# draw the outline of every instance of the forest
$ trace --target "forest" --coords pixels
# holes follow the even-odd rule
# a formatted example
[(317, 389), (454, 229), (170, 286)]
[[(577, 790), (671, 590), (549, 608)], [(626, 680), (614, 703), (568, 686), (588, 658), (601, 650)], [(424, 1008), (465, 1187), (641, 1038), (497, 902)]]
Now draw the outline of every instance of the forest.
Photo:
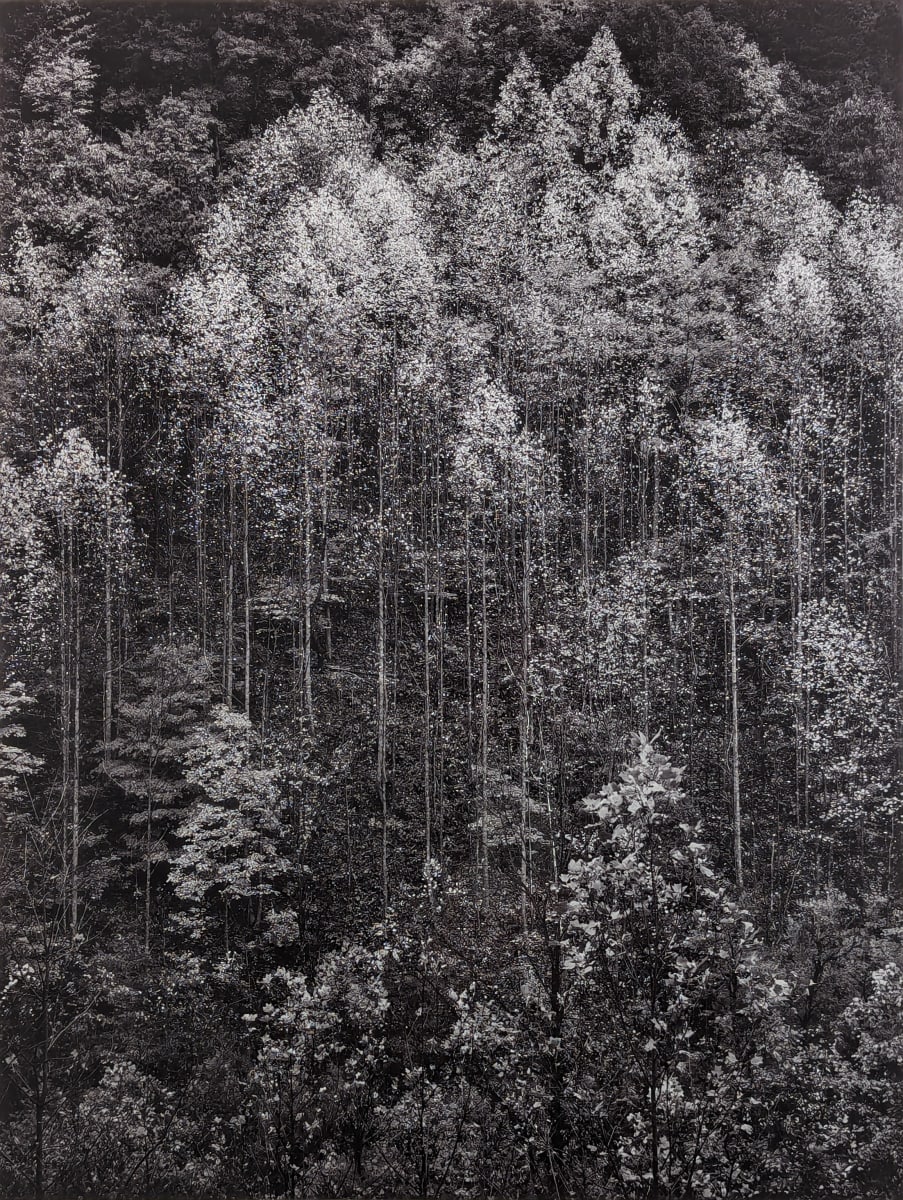
[(903, 1196), (903, 295), (901, 20), (894, 0), (371, 0), (87, 4), (53, 0), (0, 7), (0, 1194), (6, 1197), (444, 1198), (560, 1200), (836, 1199)]

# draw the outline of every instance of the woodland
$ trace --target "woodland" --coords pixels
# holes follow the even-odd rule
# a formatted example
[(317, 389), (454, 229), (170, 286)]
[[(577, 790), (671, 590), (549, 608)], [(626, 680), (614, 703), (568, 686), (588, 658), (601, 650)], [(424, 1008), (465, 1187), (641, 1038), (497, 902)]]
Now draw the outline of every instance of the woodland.
[(51, 0), (0, 9), (0, 1194), (6, 1197), (445, 1197), (616, 1200), (900, 1198), (903, 1178), (903, 243), (901, 224), (900, 17), (893, 0), (461, 0), (79, 5)]

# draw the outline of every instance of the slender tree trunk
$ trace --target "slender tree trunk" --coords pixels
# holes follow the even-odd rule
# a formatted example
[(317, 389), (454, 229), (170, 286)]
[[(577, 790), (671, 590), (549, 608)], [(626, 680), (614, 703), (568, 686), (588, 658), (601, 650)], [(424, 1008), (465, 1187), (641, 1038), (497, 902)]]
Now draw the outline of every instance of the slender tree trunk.
[(304, 493), (304, 605), (303, 613), (304, 623), (302, 655), (303, 670), (302, 681), (304, 704), (308, 720), (313, 726), (312, 673), (312, 625), (311, 621), (312, 603), (312, 547), (311, 543), (312, 511), (309, 465), (306, 440), (305, 441), (303, 471)]
[(234, 537), (235, 491), (234, 478), (229, 474), (228, 489), (227, 538), (226, 553), (226, 575), (224, 593), (224, 630), (223, 634), (224, 672), (224, 703), (231, 708), (233, 700), (233, 637), (234, 615)]
[(68, 886), (67, 875), (71, 835), (70, 823), (68, 817), (69, 791), (71, 783), (71, 717), (72, 697), (71, 686), (72, 646), (71, 609), (72, 605), (70, 557), (70, 534), (60, 518), (58, 525), (62, 554), (60, 573), (59, 610), (61, 759), (61, 807), (63, 814), (63, 858), (67, 868), (61, 874), (61, 891), (62, 909), (64, 913), (68, 910)]
[[(892, 473), (891, 483), (893, 499), (891, 505), (895, 542), (893, 549), (893, 582), (896, 601), (891, 607), (896, 616), (894, 634), (894, 642), (897, 648), (897, 673), (899, 686), (903, 689), (903, 394), (900, 394), (893, 412)], [(892, 827), (892, 886), (897, 897), (903, 896), (903, 822), (895, 820)], [(903, 739), (898, 739), (896, 756), (897, 760), (897, 777), (903, 779)]]
[(43, 1200), (44, 1194), (44, 1101), (43, 1097), (37, 1097), (35, 1105), (35, 1154), (34, 1183), (36, 1200)]
[(801, 824), (803, 807), (802, 792), (804, 744), (803, 737), (803, 677), (802, 644), (803, 640), (802, 617), (802, 560), (800, 503), (797, 480), (794, 484), (793, 542), (793, 571), (791, 585), (791, 613), (794, 654), (794, 712), (795, 734), (795, 813), (797, 824)]
[(80, 622), (80, 586), (77, 567), (74, 563), (74, 555), (70, 552), (70, 564), (73, 568), (72, 586), (74, 594), (73, 616), (74, 632), (73, 693), (73, 719), (72, 790), (71, 905), (72, 939), (76, 938), (78, 930), (79, 890), (80, 814), (80, 740), (81, 711), (80, 678), (81, 637)]
[(556, 931), (549, 947), (550, 956), (549, 995), (551, 1013), (549, 1045), (550, 1067), (549, 1134), (549, 1163), (552, 1180), (551, 1194), (560, 1195), (558, 1178), (564, 1159), (567, 1144), (564, 1100), (565, 1076), (563, 1068), (563, 1057), (560, 1052), (564, 1021), (564, 1005), (562, 991), (562, 958), (560, 918), (556, 917)]
[(44, 1158), (45, 1110), (48, 1090), (49, 1076), (50, 1031), (49, 1004), (49, 954), (45, 953), (41, 986), (41, 1036), (39, 1049), (40, 1059), (35, 1075), (34, 1146), (34, 1188), (36, 1200), (43, 1200), (45, 1184), (44, 1177)]
[(431, 723), (430, 622), (429, 595), (429, 557), (428, 553), (429, 529), (426, 498), (429, 494), (425, 443), (421, 460), (421, 467), (423, 480), (422, 547), (423, 558), (422, 575), (422, 608), (424, 664), (423, 671), (424, 702), (423, 715), (423, 783), (425, 832), (425, 859), (428, 864), (432, 856), (432, 834)]
[(438, 637), (437, 654), (437, 671), (438, 675), (436, 688), (437, 704), (434, 748), (433, 790), (438, 827), (439, 857), (440, 863), (444, 863), (445, 835), (444, 817), (445, 813), (445, 664), (446, 602), (444, 561), (441, 516), (444, 507), (440, 487), (439, 448), (439, 432), (437, 419), (436, 440), (436, 490), (434, 510), (436, 562), (436, 602), (435, 625)]
[(520, 904), (522, 929), (527, 932), (527, 899), (530, 882), (531, 834), (530, 826), (529, 761), (531, 730), (531, 714), (529, 690), (529, 676), (531, 656), (531, 540), (529, 503), (528, 499), (524, 548), (524, 565), (522, 587), (523, 621), (522, 632), (521, 723), (520, 767), (521, 783), (520, 808), (520, 837), (521, 851), (520, 874), (521, 899)]
[(385, 917), (388, 909), (388, 820), (386, 754), (387, 714), (386, 638), (385, 522), (384, 439), (383, 400), (381, 388), (379, 404), (378, 458), (378, 609), (377, 680), (377, 782), (380, 801), (382, 826), (381, 867), (383, 912)]
[(581, 702), (586, 709), (591, 703), (591, 631), (592, 557), (590, 511), (590, 448), (592, 432), (594, 422), (593, 409), (590, 408), (585, 419), (585, 436), (582, 459), (582, 490), (581, 542), (584, 597), (583, 613), (584, 621), (584, 642), (582, 658), (583, 666), (582, 693)]
[(250, 566), (249, 549), (249, 505), (247, 469), (243, 474), (242, 521), (242, 555), (244, 602), (244, 714), (250, 719), (251, 683), (252, 638)]
[(166, 528), (166, 569), (167, 591), (167, 633), (168, 641), (172, 643), (175, 626), (174, 533), (174, 522), (171, 504), (167, 501), (164, 507), (164, 517)]
[(471, 570), (470, 515), (469, 502), (465, 499), (464, 524), (465, 619), (466, 675), (467, 698), (466, 709), (469, 778), (472, 785), (474, 778), (473, 703), (473, 624)]
[(109, 766), (112, 734), (113, 686), (113, 626), (112, 615), (113, 599), (112, 576), (112, 522), (109, 411), (108, 404), (107, 415), (107, 437), (105, 475), (104, 563), (104, 664), (103, 687), (103, 763), (105, 768)]
[(195, 513), (196, 590), (198, 638), (202, 655), (207, 656), (207, 592), (205, 547), (206, 529), (203, 483), (203, 473), (200, 444), (200, 433), (196, 430), (195, 442), (194, 491)]
[(733, 563), (733, 552), (731, 551), (728, 576), (730, 648), (731, 729), (731, 758), (733, 837), (733, 851), (736, 883), (740, 890), (744, 885), (742, 850), (740, 764), (739, 707), (739, 688), (735, 575)]
[(145, 936), (144, 941), (145, 952), (149, 954), (150, 948), (151, 933), (152, 837), (153, 815), (152, 793), (153, 783), (153, 763), (151, 759), (148, 763), (148, 771), (146, 783), (146, 852), (145, 857), (144, 932)]
[(483, 496), (481, 512), (481, 622), (482, 626), (481, 657), (481, 812), (480, 816), (483, 898), (483, 905), (488, 904), (489, 888), (488, 807), (489, 718), (488, 631), (487, 576), (487, 525), (486, 502)]

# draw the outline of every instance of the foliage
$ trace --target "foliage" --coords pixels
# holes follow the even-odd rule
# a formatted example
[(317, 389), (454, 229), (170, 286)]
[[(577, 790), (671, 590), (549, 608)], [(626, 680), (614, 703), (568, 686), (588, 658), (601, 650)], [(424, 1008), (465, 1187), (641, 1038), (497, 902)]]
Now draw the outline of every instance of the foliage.
[(71, 5), (4, 5), (0, 57), (0, 337), (0, 1038), (0, 1193), (11, 1195), (730, 1197), (898, 1194), (901, 820), (903, 255), (899, 215), (898, 20), (888, 0), (750, 5), (730, 0), (528, 0), (172, 6)]
[(616, 782), (584, 803), (593, 820), (585, 854), (571, 861), (564, 880), (569, 896), (566, 970), (574, 973), (580, 1000), (569, 999), (584, 1021), (591, 1012), (595, 1060), (605, 1064), (611, 1083), (598, 1094), (594, 1140), (609, 1147), (610, 1167), (620, 1185), (643, 1195), (680, 1195), (693, 1188), (705, 1195), (752, 1193), (757, 1183), (753, 1133), (760, 1118), (757, 1079), (768, 1045), (770, 1024), (781, 1020), (780, 1003), (789, 985), (770, 974), (765, 949), (750, 920), (717, 878), (679, 785), (681, 773), (650, 743), (640, 738), (635, 758)]

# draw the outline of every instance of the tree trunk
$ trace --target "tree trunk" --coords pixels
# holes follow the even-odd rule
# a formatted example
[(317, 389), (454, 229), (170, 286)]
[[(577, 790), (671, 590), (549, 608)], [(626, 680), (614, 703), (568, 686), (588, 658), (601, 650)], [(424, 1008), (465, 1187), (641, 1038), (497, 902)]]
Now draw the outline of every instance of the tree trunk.
[(151, 910), (152, 854), (152, 767), (149, 763), (147, 782), (146, 827), (145, 884), (144, 908), (145, 928), (144, 948), (147, 954), (150, 949)]
[(739, 709), (738, 656), (735, 583), (733, 563), (732, 554), (729, 570), (730, 685), (731, 691), (731, 757), (733, 836), (733, 852), (736, 882), (739, 889), (743, 889), (744, 881), (742, 854), (740, 766)]
[(481, 810), (480, 819), (482, 866), (483, 905), (488, 905), (489, 887), (488, 825), (488, 798), (489, 720), (487, 571), (486, 503), (485, 496), (482, 501), (481, 590), (481, 614), (482, 630), (481, 653)]
[(205, 545), (206, 529), (203, 488), (203, 472), (200, 447), (200, 433), (196, 431), (195, 440), (194, 498), (195, 506), (195, 543), (196, 561), (197, 619), (198, 637), (202, 655), (207, 656), (207, 609)]
[[(69, 840), (71, 836), (67, 808), (71, 778), (71, 664), (72, 654), (71, 603), (71, 571), (69, 566), (70, 546), (70, 536), (60, 519), (58, 524), (62, 553), (59, 594), (60, 701), (61, 763), (61, 807), (63, 815), (63, 858), (66, 863), (70, 852)], [(68, 904), (66, 870), (61, 872), (61, 898), (63, 913), (67, 912)]]
[(105, 768), (109, 766), (112, 735), (113, 685), (112, 574), (112, 522), (111, 499), (111, 475), (109, 462), (110, 444), (108, 432), (105, 489), (104, 576), (104, 633), (103, 716), (103, 763)]
[(72, 790), (71, 909), (72, 939), (76, 939), (78, 928), (80, 829), (80, 730), (81, 716), (80, 693), (80, 666), (81, 646), (80, 623), (80, 589), (77, 566), (73, 571), (74, 604), (73, 609), (74, 637), (73, 690), (73, 717)]
[(380, 390), (378, 445), (378, 614), (377, 675), (377, 780), (382, 822), (381, 871), (383, 916), (388, 912), (388, 827), (386, 749), (387, 715), (386, 640), (385, 532), (384, 528), (385, 512), (383, 398)]
[(46, 952), (41, 987), (41, 1039), (39, 1047), (40, 1060), (35, 1075), (35, 1100), (34, 1123), (35, 1132), (34, 1147), (34, 1188), (36, 1200), (43, 1200), (44, 1192), (44, 1131), (49, 1069), (48, 1059), (50, 1046), (49, 1005), (48, 985), (49, 981), (49, 957)]
[(251, 602), (249, 548), (249, 532), (248, 487), (247, 470), (243, 475), (242, 550), (244, 603), (244, 712), (246, 717), (250, 718), (251, 682), (252, 639)]
[(228, 487), (227, 541), (226, 548), (226, 575), (224, 593), (224, 620), (223, 643), (224, 667), (224, 703), (231, 708), (233, 700), (233, 636), (234, 614), (234, 539), (235, 489), (234, 480), (230, 475)]
[(521, 789), (520, 802), (520, 831), (521, 851), (520, 876), (521, 900), (520, 904), (522, 930), (527, 931), (527, 901), (531, 880), (531, 839), (529, 799), (529, 761), (531, 734), (531, 712), (529, 690), (529, 676), (531, 657), (531, 553), (530, 503), (528, 497), (526, 515), (522, 593), (523, 616), (522, 639), (520, 762)]
[(423, 484), (421, 497), (422, 505), (422, 609), (424, 665), (423, 670), (423, 779), (425, 860), (428, 865), (432, 856), (431, 767), (431, 698), (430, 643), (429, 578), (429, 559), (428, 555), (429, 527), (427, 508), (428, 485), (426, 448), (424, 440), (421, 458), (421, 468)]
[(311, 624), (312, 594), (311, 537), (312, 510), (307, 447), (305, 443), (303, 471), (304, 477), (304, 605), (303, 613), (304, 624), (302, 654), (303, 672), (302, 677), (303, 699), (308, 719), (313, 725), (312, 676), (311, 647), (312, 643), (312, 628)]

